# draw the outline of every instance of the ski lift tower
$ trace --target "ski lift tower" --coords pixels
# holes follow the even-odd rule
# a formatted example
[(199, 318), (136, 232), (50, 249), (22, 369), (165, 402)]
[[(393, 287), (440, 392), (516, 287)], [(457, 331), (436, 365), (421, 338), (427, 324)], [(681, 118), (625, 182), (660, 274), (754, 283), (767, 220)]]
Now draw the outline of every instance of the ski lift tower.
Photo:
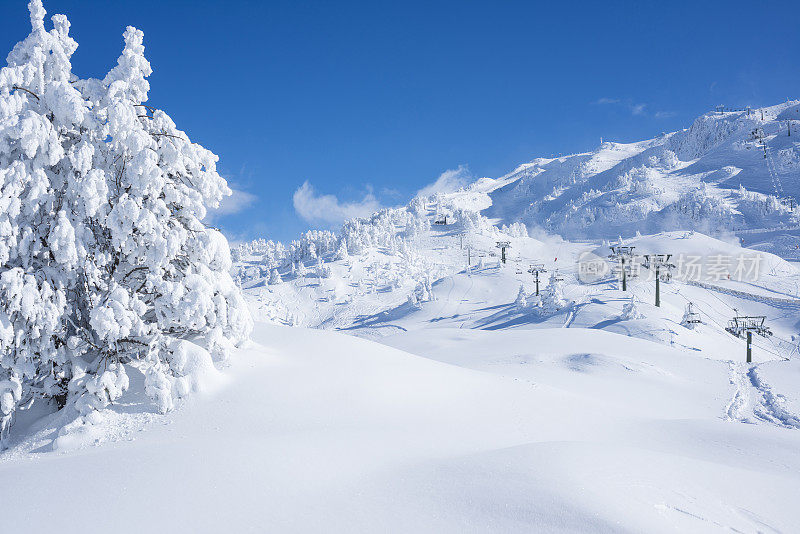
[(534, 275), (535, 277), (536, 294), (538, 297), (539, 293), (540, 273), (548, 272), (547, 271), (542, 263), (535, 264), (531, 264), (528, 272)]
[(660, 284), (661, 278), (663, 275), (667, 281), (671, 276), (670, 270), (676, 265), (669, 263), (672, 254), (648, 254), (644, 255), (645, 261), (644, 266), (649, 269), (654, 269), (655, 275), (655, 306), (660, 308)]
[(730, 320), (726, 330), (730, 333), (738, 337), (746, 337), (747, 342), (746, 363), (752, 363), (752, 334), (754, 332), (764, 337), (772, 336), (772, 331), (764, 324), (766, 316), (742, 316), (735, 310), (737, 314)]
[(630, 271), (635, 257), (634, 252), (635, 246), (611, 245), (610, 248), (612, 253), (608, 256), (612, 261), (618, 264), (617, 268), (622, 284), (622, 290), (627, 292), (627, 279), (629, 276), (634, 277), (636, 276)]
[(507, 248), (511, 248), (511, 245), (509, 241), (498, 241), (496, 247), (500, 249), (501, 249), (501, 260), (504, 265), (506, 262), (506, 250)]

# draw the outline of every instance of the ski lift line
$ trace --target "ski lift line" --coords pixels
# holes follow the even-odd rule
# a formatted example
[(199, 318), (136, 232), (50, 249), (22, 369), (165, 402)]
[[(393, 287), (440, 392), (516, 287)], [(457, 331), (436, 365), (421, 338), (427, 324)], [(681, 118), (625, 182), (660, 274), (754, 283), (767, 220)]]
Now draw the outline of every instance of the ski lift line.
[[(770, 338), (764, 338), (774, 343), (774, 340), (777, 340), (788, 345), (795, 347), (793, 351), (797, 350), (797, 345), (788, 340), (781, 337), (777, 335), (773, 334)], [(704, 310), (705, 316), (721, 329), (726, 330), (723, 326), (715, 320), (713, 316)], [(677, 289), (675, 289), (675, 294), (679, 295), (682, 298), (687, 302), (692, 302), (684, 295)], [(696, 307), (700, 308), (697, 302), (693, 302)], [(773, 353), (777, 356), (784, 357), (779, 354)]]
[[(775, 349), (780, 351), (780, 347), (775, 347), (775, 340), (771, 338), (767, 338), (767, 341), (770, 341)], [(797, 347), (795, 344), (792, 349), (792, 352), (790, 352), (790, 356), (793, 354)], [(780, 356), (787, 361), (789, 361), (790, 357), (788, 357)], [(780, 338), (779, 341), (781, 341)]]
[(713, 291), (709, 291), (709, 294), (717, 300), (735, 312), (736, 310), (735, 308), (725, 302), (716, 295)]
[(777, 184), (780, 191), (780, 196), (784, 195), (782, 183), (777, 167), (772, 156), (772, 152), (771, 147), (767, 146), (767, 153), (768, 157), (767, 159), (770, 164), (771, 168)]
[[(714, 291), (708, 290), (709, 289), (704, 287), (708, 292), (710, 295), (729, 308), (734, 311), (736, 311), (736, 309), (731, 306), (723, 301), (712, 292)], [(682, 297), (689, 302), (689, 301), (686, 297), (681, 294)], [(676, 288), (676, 293), (680, 293)], [(704, 286), (696, 286), (698, 287), (702, 287)]]
[(754, 336), (752, 343), (754, 345), (761, 350), (768, 353), (778, 357), (779, 358), (785, 361), (789, 361), (789, 358), (788, 358), (765, 347), (755, 342), (759, 340), (759, 338), (755, 337)]
[[(789, 360), (785, 356), (770, 350), (764, 347), (756, 342), (760, 338), (755, 338), (752, 342), (757, 348), (784, 360)], [(704, 312), (707, 318), (713, 322), (720, 330), (727, 331), (724, 326), (723, 326), (713, 318), (714, 317), (706, 312)], [(680, 293), (680, 291), (676, 290), (676, 294), (678, 294), (688, 302), (692, 302)], [(694, 304), (699, 308), (701, 307), (695, 302)]]
[[(696, 307), (701, 308), (697, 301), (691, 301), (676, 288), (674, 288), (674, 292), (682, 298), (688, 303), (693, 303)], [(714, 317), (706, 311), (702, 312), (704, 313), (709, 320), (710, 320), (722, 330), (725, 330), (725, 327), (724, 327), (714, 319)]]
[(776, 193), (776, 196), (780, 197), (784, 196), (783, 191), (782, 183), (777, 172), (777, 168), (771, 155), (770, 147), (768, 145), (765, 139), (761, 139), (764, 147), (765, 163), (772, 182), (773, 187)]
[[(722, 330), (726, 329), (720, 323), (716, 321), (712, 315), (704, 311), (705, 316)], [(757, 344), (754, 339), (753, 343), (765, 351), (788, 361), (788, 358), (778, 353), (768, 350)], [(773, 335), (772, 338), (766, 338), (774, 343), (773, 338), (788, 344), (795, 345), (790, 342), (778, 336)], [(692, 302), (676, 288), (674, 288), (674, 292), (688, 302)], [(699, 304), (695, 301), (694, 305), (700, 308)], [(797, 350), (796, 344), (792, 353)]]

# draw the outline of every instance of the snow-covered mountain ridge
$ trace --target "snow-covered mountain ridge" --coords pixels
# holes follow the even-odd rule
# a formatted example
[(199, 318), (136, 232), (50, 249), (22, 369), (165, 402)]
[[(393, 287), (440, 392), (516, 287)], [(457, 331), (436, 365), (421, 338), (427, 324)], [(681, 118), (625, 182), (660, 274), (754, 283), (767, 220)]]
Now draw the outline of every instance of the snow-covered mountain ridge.
[(758, 109), (730, 112), (711, 112), (696, 119), (690, 128), (653, 139), (634, 143), (604, 143), (592, 152), (550, 159), (541, 158), (521, 166), (499, 179), (480, 179), (470, 189), (488, 194), (493, 204), (483, 213), (503, 223), (520, 222), (530, 226), (538, 226), (569, 239), (597, 238), (691, 228), (715, 235), (723, 231), (747, 230), (797, 225), (796, 200), (800, 195), (800, 101), (790, 101), (784, 104)]

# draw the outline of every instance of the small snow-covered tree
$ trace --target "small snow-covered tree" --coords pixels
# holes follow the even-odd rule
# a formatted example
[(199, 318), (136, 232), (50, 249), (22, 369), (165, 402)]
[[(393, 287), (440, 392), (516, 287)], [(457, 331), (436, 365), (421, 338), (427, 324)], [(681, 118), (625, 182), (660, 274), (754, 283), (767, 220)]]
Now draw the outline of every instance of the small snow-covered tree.
[(425, 216), (427, 209), (426, 203), (424, 198), (417, 196), (410, 202), (407, 209), (414, 216), (418, 218)]
[(645, 316), (640, 309), (639, 305), (638, 300), (635, 295), (632, 295), (630, 299), (623, 307), (621, 318), (625, 320), (630, 320), (643, 319)]
[(520, 285), (519, 290), (517, 296), (515, 300), (515, 307), (520, 310), (527, 307), (527, 296), (523, 285)]
[(272, 269), (271, 274), (270, 272), (269, 284), (272, 285), (280, 284), (283, 281), (277, 269)]
[(413, 307), (421, 308), (422, 303), (434, 300), (434, 296), (432, 288), (432, 282), (430, 276), (424, 276), (422, 280), (419, 281), (415, 288), (409, 296), (408, 301)]
[(346, 260), (349, 258), (349, 254), (346, 241), (345, 239), (342, 239), (340, 243), (335, 256), (337, 260)]
[(321, 258), (318, 258), (316, 267), (316, 271), (317, 277), (321, 279), (330, 277), (332, 273), (330, 268), (323, 262)]
[(550, 275), (548, 284), (542, 292), (542, 305), (545, 311), (556, 311), (566, 306), (567, 302), (564, 296), (564, 284), (560, 277), (555, 272)]
[(177, 355), (191, 339), (217, 358), (224, 358), (231, 346), (246, 339), (253, 325), (240, 292), (229, 273), (232, 261), (226, 238), (201, 224), (208, 207), (215, 207), (230, 190), (215, 168), (217, 156), (190, 140), (164, 112), (146, 105), (150, 64), (144, 57), (143, 33), (129, 26), (124, 34), (125, 46), (117, 64), (104, 79), (80, 79), (72, 73), (70, 59), (78, 44), (69, 36), (70, 23), (64, 15), (52, 16), (53, 28), (46, 31), (41, 0), (29, 1), (32, 32), (13, 48), (0, 72), (0, 389), (1, 437), (6, 438), (14, 411), (40, 398), (60, 406), (70, 404), (84, 414), (110, 403), (127, 388), (126, 364), (136, 361), (146, 370), (148, 389), (164, 411), (182, 391), (179, 385), (183, 371)]

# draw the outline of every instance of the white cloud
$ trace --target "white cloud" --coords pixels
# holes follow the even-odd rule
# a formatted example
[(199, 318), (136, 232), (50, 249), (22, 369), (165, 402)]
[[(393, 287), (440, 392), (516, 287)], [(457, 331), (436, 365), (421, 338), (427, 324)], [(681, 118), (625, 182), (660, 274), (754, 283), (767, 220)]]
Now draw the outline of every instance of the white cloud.
[(418, 191), (417, 196), (428, 196), (437, 193), (447, 193), (455, 191), (468, 185), (471, 181), (471, 175), (467, 167), (463, 165), (459, 165), (458, 169), (453, 169), (447, 170), (440, 175), (435, 182), (424, 187)]
[(620, 102), (620, 100), (615, 98), (611, 98), (603, 97), (604, 98), (600, 98), (594, 103), (599, 105), (616, 104)]
[(640, 104), (633, 104), (630, 106), (631, 112), (634, 115), (643, 115), (645, 110), (646, 104), (638, 103)]
[(369, 189), (360, 201), (342, 202), (334, 195), (318, 195), (312, 185), (307, 181), (295, 191), (293, 198), (294, 207), (299, 216), (309, 222), (333, 224), (357, 217), (366, 217), (381, 209), (382, 205)]
[(655, 118), (659, 119), (668, 118), (675, 116), (675, 112), (669, 111), (659, 111), (655, 113)]
[(236, 189), (229, 182), (232, 192), (230, 196), (224, 197), (217, 208), (209, 209), (207, 213), (206, 220), (210, 222), (221, 216), (236, 214), (248, 208), (258, 200), (257, 196), (242, 190)]

